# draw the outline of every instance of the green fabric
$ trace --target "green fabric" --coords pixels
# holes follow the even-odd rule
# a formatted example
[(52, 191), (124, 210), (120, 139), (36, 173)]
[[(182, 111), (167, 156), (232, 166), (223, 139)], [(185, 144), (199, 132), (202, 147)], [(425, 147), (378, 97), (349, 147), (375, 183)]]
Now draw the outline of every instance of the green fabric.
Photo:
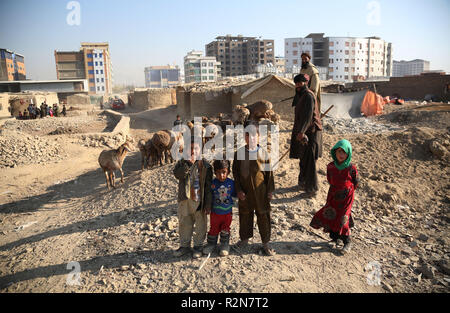
[[(347, 168), (350, 164), (352, 156), (352, 147), (349, 141), (344, 139), (345, 140), (341, 140), (332, 148), (331, 153), (335, 166), (340, 170)], [(346, 160), (343, 163), (339, 164), (336, 157), (336, 151), (338, 148), (342, 148), (346, 153), (348, 156)]]

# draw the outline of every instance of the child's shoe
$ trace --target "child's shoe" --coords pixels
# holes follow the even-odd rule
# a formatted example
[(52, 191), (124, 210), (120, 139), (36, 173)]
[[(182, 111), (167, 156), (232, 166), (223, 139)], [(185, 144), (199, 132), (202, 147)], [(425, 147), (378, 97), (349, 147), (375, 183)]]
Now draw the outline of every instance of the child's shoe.
[(205, 248), (203, 250), (203, 254), (207, 255), (213, 252), (215, 249), (217, 245), (218, 237), (217, 235), (215, 236), (208, 235), (207, 238), (207, 244)]
[(188, 253), (190, 253), (191, 249), (188, 247), (179, 247), (178, 249), (174, 251), (174, 255), (175, 257), (179, 257), (184, 255)]
[(348, 253), (351, 251), (351, 242), (347, 242), (344, 246), (342, 250), (341, 250), (343, 254), (347, 254)]
[(193, 255), (191, 256), (195, 259), (200, 258), (202, 256), (202, 252), (203, 248), (202, 246), (194, 246), (193, 251)]
[(220, 256), (227, 256), (229, 253), (230, 245), (229, 247), (230, 234), (225, 232), (221, 232), (220, 235), (220, 246), (219, 251)]

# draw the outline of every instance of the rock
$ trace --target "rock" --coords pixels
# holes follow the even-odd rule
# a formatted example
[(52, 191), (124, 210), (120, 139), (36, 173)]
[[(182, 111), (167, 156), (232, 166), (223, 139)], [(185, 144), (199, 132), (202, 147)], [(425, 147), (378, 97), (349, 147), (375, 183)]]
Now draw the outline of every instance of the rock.
[(393, 287), (388, 284), (389, 283), (382, 282), (382, 284), (383, 288), (391, 293), (392, 293), (394, 292)]
[(422, 273), (420, 273), (416, 278), (416, 282), (419, 283), (421, 282), (422, 277)]
[(441, 272), (447, 275), (450, 275), (450, 265), (448, 261), (444, 259), (443, 259), (439, 261), (439, 268)]
[(426, 234), (422, 234), (417, 238), (420, 240), (424, 242), (426, 242), (428, 240), (428, 236), (424, 235)]
[(399, 262), (404, 265), (407, 265), (411, 264), (411, 260), (408, 258), (404, 259)]
[(424, 277), (428, 279), (431, 279), (435, 278), (435, 268), (428, 264), (424, 264), (423, 266), (418, 269), (420, 273), (422, 273)]
[(430, 143), (429, 148), (430, 150), (433, 155), (437, 158), (442, 159), (447, 153), (448, 152), (447, 149), (438, 142), (435, 140), (434, 140)]
[(177, 226), (175, 221), (168, 220), (170, 221), (167, 222), (167, 226), (168, 230), (172, 231), (172, 230), (176, 229)]

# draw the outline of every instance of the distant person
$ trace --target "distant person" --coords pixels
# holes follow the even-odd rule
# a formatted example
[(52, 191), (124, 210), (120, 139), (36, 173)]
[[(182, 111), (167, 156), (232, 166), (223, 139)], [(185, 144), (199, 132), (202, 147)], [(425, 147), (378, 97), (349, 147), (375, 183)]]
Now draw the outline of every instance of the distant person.
[(306, 52), (305, 52), (301, 54), (302, 63), (301, 68), (300, 74), (307, 74), (310, 78), (308, 84), (308, 88), (313, 92), (316, 97), (318, 103), (319, 113), (321, 112), (321, 85), (320, 81), (319, 72), (315, 65), (310, 62), (311, 58), (310, 54)]
[(64, 103), (63, 106), (62, 113), (65, 118), (66, 116), (66, 107)]
[(36, 113), (35, 114), (36, 118), (40, 118), (41, 116), (41, 111), (38, 106), (37, 108), (36, 106)]
[(325, 232), (329, 232), (331, 238), (336, 244), (337, 249), (341, 240), (344, 245), (341, 253), (348, 253), (351, 249), (350, 230), (353, 226), (353, 220), (351, 214), (351, 210), (354, 199), (354, 193), (358, 185), (358, 173), (356, 167), (351, 164), (352, 154), (352, 147), (349, 141), (344, 139), (339, 141), (331, 150), (331, 154), (333, 161), (327, 165), (327, 179), (330, 185), (325, 206), (315, 214), (310, 224), (313, 228), (318, 229), (323, 228)]
[(28, 119), (29, 117), (29, 112), (26, 110), (24, 110), (23, 117), (24, 119)]
[(177, 114), (176, 119), (173, 124), (175, 126), (181, 125), (182, 123), (182, 121), (179, 114), (178, 116)]
[(46, 113), (46, 109), (44, 103), (42, 103), (40, 109), (40, 117), (43, 118), (45, 117)]
[(46, 109), (46, 115), (49, 116), (50, 116), (50, 108), (51, 110), (50, 106), (49, 106), (46, 104), (45, 103)]
[(57, 104), (55, 102), (53, 109), (55, 118), (56, 117), (60, 116), (59, 115), (59, 109)]
[(19, 111), (18, 119), (22, 120), (23, 119), (23, 115), (21, 111)]

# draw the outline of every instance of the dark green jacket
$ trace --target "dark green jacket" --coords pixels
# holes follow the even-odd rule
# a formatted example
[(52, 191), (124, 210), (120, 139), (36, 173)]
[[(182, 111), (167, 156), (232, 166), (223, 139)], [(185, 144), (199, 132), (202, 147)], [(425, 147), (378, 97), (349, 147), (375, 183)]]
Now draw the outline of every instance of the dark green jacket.
[[(191, 186), (190, 185), (190, 171), (193, 164), (188, 160), (180, 159), (176, 164), (174, 168), (173, 172), (175, 176), (179, 181), (178, 186), (178, 202), (183, 201), (189, 199)], [(213, 175), (213, 171), (211, 165), (207, 160), (203, 159), (203, 168), (200, 177), (201, 203), (201, 210), (212, 207), (212, 192), (211, 188)]]

